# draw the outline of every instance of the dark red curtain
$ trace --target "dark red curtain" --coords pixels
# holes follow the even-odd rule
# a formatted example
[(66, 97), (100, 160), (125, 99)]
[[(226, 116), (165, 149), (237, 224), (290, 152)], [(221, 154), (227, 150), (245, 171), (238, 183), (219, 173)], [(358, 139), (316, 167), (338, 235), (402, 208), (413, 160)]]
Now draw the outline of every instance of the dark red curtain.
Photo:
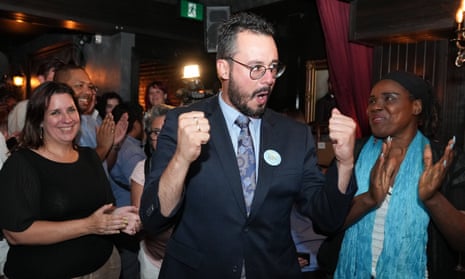
[(357, 121), (359, 128), (357, 132), (358, 137), (369, 135), (369, 127), (366, 113), (366, 109), (371, 88), (373, 49), (364, 45), (349, 42), (349, 20), (350, 4), (336, 0), (316, 0), (319, 13), (325, 38), (326, 50), (330, 76), (330, 80), (333, 86), (338, 107), (343, 113), (352, 117)]

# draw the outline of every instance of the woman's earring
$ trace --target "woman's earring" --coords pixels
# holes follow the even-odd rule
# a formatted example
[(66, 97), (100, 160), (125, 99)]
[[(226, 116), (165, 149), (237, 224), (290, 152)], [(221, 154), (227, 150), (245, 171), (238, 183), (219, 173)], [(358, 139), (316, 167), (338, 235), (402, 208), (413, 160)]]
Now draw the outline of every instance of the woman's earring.
[(43, 126), (40, 126), (40, 139), (43, 140), (43, 135), (44, 131), (43, 130)]

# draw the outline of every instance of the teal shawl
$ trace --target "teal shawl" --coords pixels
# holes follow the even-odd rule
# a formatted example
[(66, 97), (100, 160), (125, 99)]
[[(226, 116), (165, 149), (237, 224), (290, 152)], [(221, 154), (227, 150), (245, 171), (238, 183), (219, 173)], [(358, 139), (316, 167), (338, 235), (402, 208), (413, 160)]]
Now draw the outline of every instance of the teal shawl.
[[(425, 278), (426, 264), (427, 227), (429, 222), (429, 216), (418, 196), (418, 182), (423, 170), (423, 152), (425, 145), (430, 143), (420, 131), (417, 134), (411, 143), (395, 179), (385, 221), (383, 249), (380, 254), (376, 268), (376, 278)], [(358, 221), (346, 230), (341, 249), (338, 263), (334, 278), (356, 278), (365, 279), (371, 277), (372, 253), (372, 237), (375, 215), (375, 210), (372, 210)], [(382, 141), (371, 137), (364, 146), (360, 154), (355, 167), (358, 188), (357, 195), (368, 191), (371, 170), (381, 152)]]

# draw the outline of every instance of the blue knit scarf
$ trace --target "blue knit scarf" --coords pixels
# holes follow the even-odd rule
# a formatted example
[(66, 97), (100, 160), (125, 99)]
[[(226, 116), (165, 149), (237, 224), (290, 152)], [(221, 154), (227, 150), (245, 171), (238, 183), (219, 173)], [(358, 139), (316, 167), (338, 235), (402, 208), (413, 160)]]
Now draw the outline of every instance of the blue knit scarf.
[[(376, 268), (376, 278), (425, 278), (426, 262), (427, 227), (429, 222), (429, 216), (418, 196), (418, 182), (423, 170), (423, 152), (425, 145), (430, 142), (419, 131), (409, 147), (395, 180), (385, 220), (383, 248), (379, 257)], [(334, 278), (356, 278), (365, 279), (371, 277), (372, 254), (372, 235), (374, 226), (375, 210), (372, 210), (349, 228), (345, 233)], [(356, 178), (359, 186), (356, 196), (368, 191), (371, 170), (380, 154), (382, 142), (371, 137), (362, 149), (356, 164)]]

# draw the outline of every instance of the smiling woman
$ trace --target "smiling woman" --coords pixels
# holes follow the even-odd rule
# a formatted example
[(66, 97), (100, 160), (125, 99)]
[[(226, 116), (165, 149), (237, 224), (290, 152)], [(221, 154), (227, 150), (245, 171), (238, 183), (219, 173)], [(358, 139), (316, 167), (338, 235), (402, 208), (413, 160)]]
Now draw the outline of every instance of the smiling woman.
[(355, 176), (358, 188), (344, 226), (346, 230), (341, 240), (343, 245), (338, 244), (338, 237), (332, 237), (320, 249), (319, 263), (324, 265), (330, 276), (335, 270), (334, 278), (347, 278), (347, 273), (359, 278), (461, 278), (455, 271), (457, 251), (464, 251), (465, 219), (460, 210), (464, 208), (465, 187), (463, 183), (465, 159), (461, 150), (454, 148), (456, 144), (455, 135), (447, 142), (440, 142), (436, 140), (435, 134), (438, 122), (438, 109), (431, 84), (427, 81), (411, 72), (393, 71), (382, 77), (372, 88), (366, 110), (372, 135), (356, 144)]
[[(100, 160), (95, 151), (89, 148), (77, 146), (74, 141), (80, 127), (80, 119), (72, 88), (64, 84), (46, 81), (36, 89), (28, 104), (25, 126), (17, 147), (5, 163), (0, 172), (1, 187), (0, 192), (0, 227), (11, 248), (5, 265), (5, 273), (8, 278), (30, 278), (30, 273), (42, 278), (71, 278), (91, 274), (99, 274), (101, 278), (118, 278), (120, 271), (119, 257), (111, 239), (103, 236), (123, 232), (134, 234), (139, 228), (139, 218), (135, 207), (113, 208), (114, 200), (111, 189)], [(53, 262), (53, 267), (48, 264)]]
[[(70, 136), (71, 140), (64, 145), (70, 145), (73, 149), (73, 140), (79, 130), (80, 121), (78, 110), (74, 111), (77, 107), (75, 100), (73, 97), (74, 92), (70, 87), (64, 84), (48, 82), (38, 87), (35, 91), (35, 93), (28, 104), (27, 112), (27, 117), (24, 129), (20, 139), (21, 147), (27, 147), (38, 151), (46, 146), (49, 142), (53, 144), (53, 138), (50, 138), (51, 132), (50, 121), (54, 119), (59, 122), (61, 120), (69, 126), (74, 128)], [(59, 119), (59, 114), (66, 116)]]
[[(43, 121), (41, 127), (41, 136), (44, 141), (44, 145), (38, 149), (38, 153), (43, 153), (45, 156), (60, 162), (74, 162), (77, 158), (77, 153), (73, 147), (73, 142), (79, 130), (80, 125), (80, 120), (78, 111), (72, 96), (68, 94), (55, 94), (50, 97), (48, 107), (45, 112)], [(61, 154), (55, 153), (62, 150)]]

